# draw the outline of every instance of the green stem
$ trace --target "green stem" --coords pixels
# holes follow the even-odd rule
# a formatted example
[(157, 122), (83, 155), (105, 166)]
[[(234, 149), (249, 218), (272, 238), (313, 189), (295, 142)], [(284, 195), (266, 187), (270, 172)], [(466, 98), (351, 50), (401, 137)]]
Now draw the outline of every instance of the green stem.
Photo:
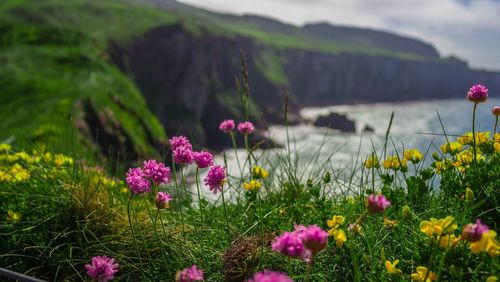
[(234, 151), (235, 153), (235, 157), (237, 161), (238, 168), (240, 173), (240, 178), (241, 178), (243, 173), (242, 170), (240, 162), (238, 155), (237, 150), (236, 140), (234, 135), (232, 131), (230, 132), (229, 132), (232, 142)]
[(249, 147), (248, 138), (248, 134), (245, 134), (244, 137), (245, 148), (247, 152), (247, 163), (248, 161), (250, 175), (252, 174), (252, 170), (251, 157), (251, 153)]
[(228, 241), (231, 241), (231, 239), (229, 227), (229, 222), (228, 218), (226, 202), (225, 201), (224, 190), (225, 190), (223, 186), (221, 190), (222, 194), (222, 198), (224, 210), (225, 219), (226, 223), (226, 232), (228, 237)]
[(177, 208), (181, 215), (181, 225), (182, 235), (185, 240), (186, 237), (185, 235), (184, 216), (182, 207), (181, 196), (179, 192), (179, 188), (177, 182), (177, 171), (175, 163), (175, 162), (172, 158), (172, 166), (174, 174), (173, 175), (173, 180), (176, 193)]
[[(140, 252), (137, 244), (135, 235), (134, 230), (132, 225), (130, 209), (130, 205), (133, 195), (134, 194), (130, 194), (127, 204), (127, 212), (129, 224), (131, 230), (132, 238), (133, 236), (133, 241), (138, 257), (140, 261), (141, 259)], [(142, 277), (145, 278), (144, 268), (142, 267), (140, 267)]]
[(499, 117), (497, 116), (496, 116), (494, 128), (493, 133), (493, 137), (496, 133), (496, 132), (498, 124)]
[(474, 103), (473, 111), (472, 128), (473, 146), (473, 162), (475, 167), (477, 165), (476, 150), (476, 146), (475, 129), (475, 119), (476, 113), (477, 103)]
[(198, 197), (198, 201), (200, 213), (200, 226), (203, 226), (203, 211), (201, 199), (201, 194), (199, 184), (199, 169), (197, 166), (196, 171), (196, 182)]

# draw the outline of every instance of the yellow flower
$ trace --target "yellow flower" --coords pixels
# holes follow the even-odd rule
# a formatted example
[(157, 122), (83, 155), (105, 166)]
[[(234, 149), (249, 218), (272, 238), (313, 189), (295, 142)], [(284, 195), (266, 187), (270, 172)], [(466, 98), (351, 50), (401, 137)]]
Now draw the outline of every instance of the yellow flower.
[(22, 215), (20, 213), (12, 211), (13, 210), (8, 210), (7, 217), (6, 217), (8, 221), (14, 222), (18, 222), (22, 217)]
[(469, 247), (472, 253), (476, 254), (480, 252), (487, 252), (491, 257), (495, 257), (499, 255), (500, 255), (500, 246), (496, 240), (497, 233), (493, 230), (489, 230), (488, 232), (483, 233), (481, 240), (480, 240), (476, 242), (472, 242)]
[(395, 266), (399, 263), (399, 260), (395, 260), (392, 264), (389, 260), (386, 260), (385, 263), (385, 267), (387, 271), (390, 275), (397, 275), (402, 276), (403, 274), (403, 272)]
[(494, 143), (494, 148), (496, 152), (500, 152), (500, 142), (498, 141)]
[[(411, 276), (412, 280), (417, 281), (423, 281), (428, 282), (437, 280), (437, 275), (433, 272), (428, 270), (426, 267), (422, 266), (418, 266), (416, 272), (416, 273), (411, 274)], [(427, 279), (425, 279), (426, 277), (427, 275)], [(430, 272), (429, 273), (429, 274), (426, 273)]]
[(345, 222), (345, 218), (343, 216), (339, 215), (334, 215), (331, 220), (327, 220), (327, 226), (330, 228), (337, 228)]
[(390, 157), (383, 161), (383, 167), (386, 169), (398, 170), (401, 166), (406, 166), (406, 160), (404, 159), (400, 161), (397, 156), (390, 156)]
[(397, 221), (395, 220), (391, 220), (386, 216), (384, 214), (383, 220), (385, 228), (391, 229), (396, 227), (397, 225)]
[(336, 246), (340, 248), (342, 247), (347, 240), (347, 238), (345, 232), (341, 229), (332, 229), (327, 232), (333, 237), (336, 242)]
[(458, 237), (457, 237), (453, 234), (449, 235), (442, 236), (439, 242), (439, 247), (443, 249), (445, 249), (449, 247), (453, 247), (461, 240), (460, 236)]
[(20, 165), (16, 163), (10, 168), (9, 173), (13, 178), (12, 181), (17, 181), (21, 182), (29, 179), (30, 175), (29, 172)]
[(12, 148), (10, 144), (2, 143), (0, 145), (0, 151), (10, 151)]
[(129, 191), (130, 190), (126, 187), (122, 187), (120, 190), (121, 193), (128, 193)]
[(494, 140), (497, 142), (500, 142), (500, 133), (496, 133), (494, 136)]
[(269, 174), (266, 170), (259, 166), (254, 166), (252, 169), (252, 174), (254, 178), (259, 179), (263, 179), (267, 178)]
[(498, 281), (498, 277), (493, 275), (494, 276), (491, 276), (487, 277), (486, 282), (496, 282)]
[(447, 216), (447, 217), (443, 219), (439, 219), (431, 218), (429, 221), (425, 220), (420, 223), (420, 230), (428, 236), (430, 237), (434, 235), (439, 236), (453, 233), (458, 227), (455, 219), (451, 216)]
[(67, 157), (61, 154), (56, 154), (54, 157), (54, 164), (57, 166), (61, 166), (66, 164), (67, 165), (73, 164), (73, 159), (69, 157)]
[(440, 150), (444, 153), (454, 154), (455, 153), (459, 152), (462, 148), (462, 144), (459, 142), (450, 142), (440, 146)]
[(449, 168), (449, 160), (444, 160), (440, 161), (435, 161), (432, 165), (432, 167), (434, 167), (437, 173), (440, 174), (445, 171)]
[(408, 149), (410, 150), (405, 150), (403, 154), (404, 154), (404, 159), (411, 161), (412, 163), (416, 163), (420, 162), (423, 158), (423, 155), (416, 149)]
[[(475, 135), (476, 145), (486, 144), (489, 140), (490, 134), (490, 132), (477, 132)], [(469, 145), (473, 144), (472, 132), (467, 132), (461, 137), (457, 138), (457, 140), (460, 144), (465, 145)]]
[(379, 162), (377, 157), (374, 153), (370, 155), (371, 156), (367, 158), (364, 163), (365, 168), (369, 169), (374, 168), (378, 168), (379, 166)]
[(249, 181), (251, 182), (247, 182), (243, 184), (243, 188), (248, 191), (255, 191), (259, 190), (262, 186), (262, 183), (260, 181), (254, 180)]

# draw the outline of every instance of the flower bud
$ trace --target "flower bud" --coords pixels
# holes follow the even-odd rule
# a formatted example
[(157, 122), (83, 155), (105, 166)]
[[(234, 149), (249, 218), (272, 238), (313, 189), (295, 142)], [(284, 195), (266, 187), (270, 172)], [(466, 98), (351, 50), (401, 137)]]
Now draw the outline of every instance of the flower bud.
[(489, 231), (489, 229), (487, 225), (480, 223), (482, 222), (478, 219), (477, 219), (475, 224), (468, 224), (464, 226), (462, 233), (462, 238), (470, 242), (476, 242), (480, 240), (481, 240), (483, 233), (485, 233)]

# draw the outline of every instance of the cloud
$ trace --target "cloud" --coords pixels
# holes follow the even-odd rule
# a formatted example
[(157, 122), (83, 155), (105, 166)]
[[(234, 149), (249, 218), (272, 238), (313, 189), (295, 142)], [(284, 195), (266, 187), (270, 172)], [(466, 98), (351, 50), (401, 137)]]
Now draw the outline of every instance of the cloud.
[(215, 11), (242, 14), (246, 13), (263, 15), (278, 19), (284, 22), (299, 25), (311, 22), (326, 21), (335, 24), (382, 29), (418, 38), (431, 43), (445, 56), (452, 54), (456, 55), (469, 61), (472, 66), (476, 67), (500, 70), (500, 55), (498, 51), (500, 44), (500, 1), (488, 0), (360, 0), (256, 0), (249, 1), (242, 0), (180, 0), (182, 2)]

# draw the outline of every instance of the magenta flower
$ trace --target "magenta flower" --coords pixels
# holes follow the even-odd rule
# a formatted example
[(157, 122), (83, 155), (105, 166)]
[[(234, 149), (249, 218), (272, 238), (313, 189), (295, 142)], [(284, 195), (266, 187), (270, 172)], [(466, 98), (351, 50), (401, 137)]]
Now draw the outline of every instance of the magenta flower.
[(129, 168), (129, 169), (126, 175), (126, 181), (131, 191), (135, 194), (146, 192), (150, 192), (150, 183), (145, 177), (144, 173), (141, 168)]
[(312, 256), (313, 256), (323, 250), (327, 246), (329, 233), (323, 230), (317, 225), (310, 225), (303, 231), (299, 231), (298, 236), (301, 238), (305, 248), (306, 248), (310, 251)]
[(181, 271), (177, 272), (175, 280), (177, 282), (184, 282), (201, 281), (205, 278), (203, 276), (203, 272), (200, 268), (199, 270), (196, 265), (192, 265), (192, 267), (190, 268), (186, 268)]
[(205, 185), (209, 186), (209, 189), (216, 195), (218, 191), (222, 191), (222, 188), (225, 181), (226, 176), (225, 174), (225, 170), (222, 166), (216, 165), (211, 167), (204, 180)]
[(368, 211), (373, 214), (376, 213), (381, 212), (385, 210), (391, 205), (390, 201), (386, 199), (384, 195), (375, 195), (373, 194), (368, 196), (367, 205)]
[(232, 131), (235, 127), (235, 123), (233, 119), (229, 119), (222, 121), (220, 125), (219, 126), (219, 130), (223, 131), (224, 133), (228, 133)]
[(476, 242), (480, 240), (481, 240), (483, 233), (485, 233), (489, 231), (489, 229), (487, 225), (481, 223), (480, 219), (477, 219), (475, 224), (468, 224), (464, 226), (462, 233), (462, 237), (466, 240), (470, 242)]
[(163, 163), (157, 163), (156, 160), (150, 160), (148, 161), (144, 161), (143, 170), (144, 176), (152, 181), (157, 184), (170, 182), (171, 178), (170, 168), (165, 166)]
[(89, 276), (96, 281), (100, 282), (104, 282), (109, 281), (114, 279), (114, 274), (118, 271), (119, 265), (114, 259), (106, 256), (96, 256), (91, 259), (91, 264), (86, 264), (85, 267)]
[(494, 106), (492, 109), (492, 114), (498, 117), (499, 115), (500, 117), (500, 106)]
[(480, 84), (476, 84), (471, 87), (467, 94), (467, 97), (469, 101), (476, 103), (485, 102), (488, 98), (488, 89), (484, 86)]
[(187, 147), (192, 150), (192, 146), (189, 140), (184, 136), (175, 136), (170, 139), (169, 140), (170, 146), (172, 151), (173, 151), (177, 148), (183, 146), (183, 147)]
[(164, 209), (168, 207), (168, 205), (172, 198), (168, 193), (161, 191), (159, 191), (155, 199), (155, 203), (158, 209)]
[(293, 257), (293, 258), (302, 257), (304, 253), (304, 246), (303, 242), (301, 238), (297, 232), (285, 232), (274, 239), (272, 243), (272, 250), (280, 253), (286, 256)]
[(205, 168), (210, 166), (213, 165), (213, 157), (211, 153), (205, 151), (201, 151), (199, 152), (193, 152), (192, 156), (194, 161), (199, 168)]
[(182, 146), (177, 147), (173, 150), (173, 154), (175, 163), (180, 164), (191, 164), (193, 161), (193, 152), (191, 147), (182, 145)]
[(254, 274), (253, 278), (249, 279), (247, 282), (293, 282), (293, 280), (284, 273), (275, 271), (268, 270), (264, 270), (264, 271), (257, 273)]
[(246, 121), (245, 122), (241, 122), (239, 123), (237, 128), (240, 133), (243, 134), (249, 134), (253, 132), (254, 130), (254, 126), (252, 122)]

